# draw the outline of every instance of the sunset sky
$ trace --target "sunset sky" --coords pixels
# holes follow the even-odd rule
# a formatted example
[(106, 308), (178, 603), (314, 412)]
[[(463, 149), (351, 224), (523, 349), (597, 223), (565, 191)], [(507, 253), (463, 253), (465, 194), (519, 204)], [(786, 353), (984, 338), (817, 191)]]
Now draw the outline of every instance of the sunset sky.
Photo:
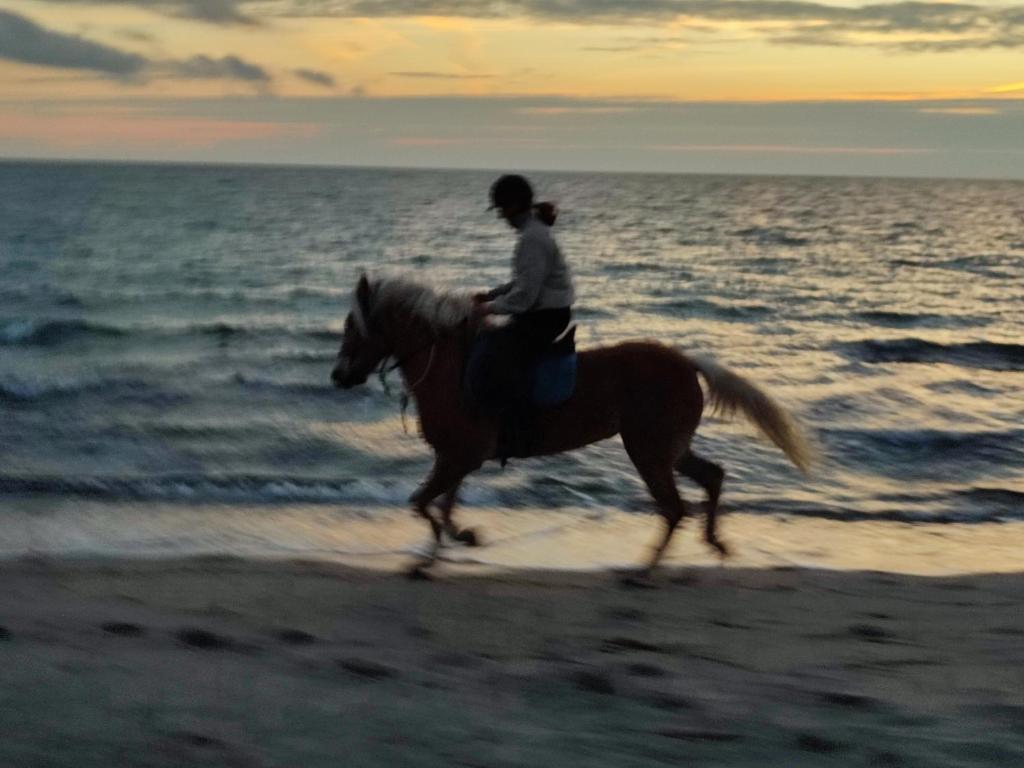
[(847, 3), (774, 0), (246, 0), (0, 0), (0, 156), (543, 169), (1024, 177), (1024, 5), (998, 0), (981, 3)]

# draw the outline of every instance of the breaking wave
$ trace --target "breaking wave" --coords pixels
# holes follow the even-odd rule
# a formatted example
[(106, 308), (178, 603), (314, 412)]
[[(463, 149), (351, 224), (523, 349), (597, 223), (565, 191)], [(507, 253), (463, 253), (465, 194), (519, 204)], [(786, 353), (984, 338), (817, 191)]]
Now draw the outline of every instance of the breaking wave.
[(904, 338), (892, 340), (864, 340), (840, 345), (840, 349), (851, 356), (868, 363), (942, 363), (964, 367), (1015, 371), (1024, 370), (1024, 345), (1018, 344), (983, 341), (944, 344), (917, 338)]

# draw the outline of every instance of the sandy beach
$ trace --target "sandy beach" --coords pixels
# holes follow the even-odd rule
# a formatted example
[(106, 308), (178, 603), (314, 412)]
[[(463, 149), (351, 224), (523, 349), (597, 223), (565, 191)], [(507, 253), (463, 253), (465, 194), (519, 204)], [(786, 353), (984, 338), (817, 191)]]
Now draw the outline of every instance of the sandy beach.
[(659, 589), (624, 588), (608, 573), (445, 566), (432, 582), (412, 582), (393, 572), (336, 563), (209, 558), (166, 560), (61, 560), (42, 557), (12, 561), (0, 566), (0, 765), (7, 766), (815, 766), (1014, 766), (1024, 762), (1024, 574), (936, 576), (787, 567), (673, 566), (661, 573)]

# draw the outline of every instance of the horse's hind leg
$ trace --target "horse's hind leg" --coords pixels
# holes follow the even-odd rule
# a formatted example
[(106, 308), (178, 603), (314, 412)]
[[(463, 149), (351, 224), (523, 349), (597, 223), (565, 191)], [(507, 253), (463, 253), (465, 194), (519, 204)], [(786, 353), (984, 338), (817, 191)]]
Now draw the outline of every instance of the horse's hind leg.
[(672, 452), (665, 446), (665, 450), (657, 450), (659, 441), (650, 442), (650, 436), (631, 438), (624, 433), (623, 442), (626, 450), (648, 488), (665, 522), (665, 526), (662, 538), (655, 547), (650, 560), (644, 570), (644, 574), (649, 574), (657, 566), (670, 542), (675, 530), (686, 514), (686, 504), (679, 494), (672, 469)]
[(678, 472), (691, 479), (706, 491), (707, 497), (707, 506), (705, 518), (705, 541), (723, 556), (729, 555), (726, 547), (717, 537), (716, 527), (718, 506), (725, 474), (723, 468), (719, 465), (696, 455), (692, 451), (688, 451), (676, 463), (675, 467)]
[(686, 504), (679, 494), (675, 484), (675, 480), (670, 467), (652, 472), (640, 470), (642, 475), (652, 495), (665, 522), (665, 526), (662, 539), (655, 547), (651, 558), (645, 570), (649, 574), (659, 563), (670, 542), (675, 530), (686, 515)]

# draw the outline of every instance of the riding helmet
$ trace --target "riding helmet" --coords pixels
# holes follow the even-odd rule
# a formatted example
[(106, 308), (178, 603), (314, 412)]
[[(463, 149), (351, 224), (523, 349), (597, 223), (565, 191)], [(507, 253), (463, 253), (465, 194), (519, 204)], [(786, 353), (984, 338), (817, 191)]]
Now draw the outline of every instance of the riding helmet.
[(517, 207), (528, 208), (533, 204), (534, 195), (533, 190), (529, 182), (524, 176), (514, 174), (500, 176), (492, 185), (490, 191), (491, 208), (513, 208)]

